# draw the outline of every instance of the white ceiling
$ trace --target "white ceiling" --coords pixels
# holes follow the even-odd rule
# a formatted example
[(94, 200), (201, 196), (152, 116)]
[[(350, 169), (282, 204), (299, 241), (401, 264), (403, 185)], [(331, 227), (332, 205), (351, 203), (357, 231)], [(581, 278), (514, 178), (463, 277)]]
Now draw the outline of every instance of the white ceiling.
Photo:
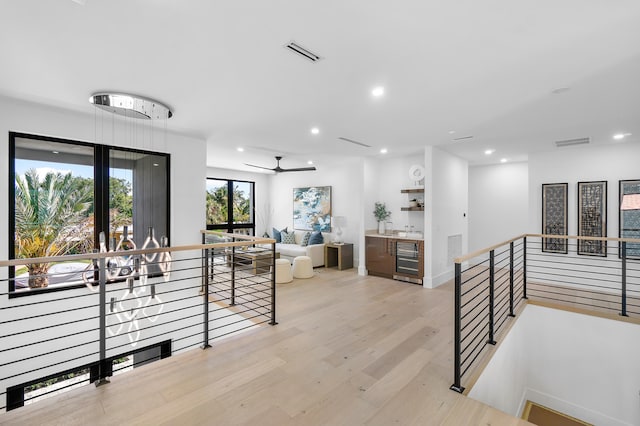
[[(0, 4), (0, 94), (93, 113), (88, 97), (97, 91), (129, 92), (163, 101), (175, 111), (168, 128), (208, 140), (208, 165), (247, 170), (243, 162), (275, 167), (274, 155), (283, 153), (282, 167), (302, 167), (310, 158), (319, 166), (353, 156), (380, 156), (379, 148), (387, 147), (391, 156), (417, 152), (426, 145), (437, 145), (478, 165), (508, 157), (509, 161), (524, 161), (531, 152), (556, 149), (552, 141), (590, 136), (594, 144), (613, 143), (612, 134), (625, 131), (632, 142), (640, 140), (640, 0), (324, 0), (225, 0), (87, 0), (84, 6), (70, 0), (3, 0)], [(293, 40), (324, 58), (316, 64), (296, 56), (282, 46)], [(369, 92), (375, 85), (385, 86), (386, 96), (374, 99)], [(365, 148), (338, 140), (341, 135), (373, 146)], [(482, 154), (487, 147), (497, 150), (490, 158)], [(561, 86), (571, 89), (561, 94), (550, 93)], [(470, 135), (474, 138), (454, 143), (451, 139)], [(312, 126), (320, 127), (320, 135), (309, 133)]]

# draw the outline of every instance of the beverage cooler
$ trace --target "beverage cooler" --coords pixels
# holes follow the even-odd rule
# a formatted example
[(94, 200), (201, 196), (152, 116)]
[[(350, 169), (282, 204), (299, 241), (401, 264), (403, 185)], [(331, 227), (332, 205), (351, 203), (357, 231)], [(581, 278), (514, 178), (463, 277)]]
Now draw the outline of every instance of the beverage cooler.
[(395, 271), (393, 275), (393, 279), (404, 281), (417, 284), (422, 284), (422, 277), (420, 272), (422, 269), (420, 263), (423, 259), (420, 255), (420, 248), (418, 242), (412, 241), (396, 241), (396, 248), (395, 252), (396, 256), (396, 264)]

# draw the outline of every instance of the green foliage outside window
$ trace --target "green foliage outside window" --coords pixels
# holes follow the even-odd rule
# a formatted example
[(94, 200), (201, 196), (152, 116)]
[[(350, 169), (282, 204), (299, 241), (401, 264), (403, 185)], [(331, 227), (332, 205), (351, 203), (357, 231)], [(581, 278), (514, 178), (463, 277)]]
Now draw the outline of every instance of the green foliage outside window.
[[(224, 224), (228, 223), (228, 190), (226, 184), (219, 187), (207, 190), (206, 200), (207, 220), (207, 224)], [(236, 185), (233, 191), (233, 202), (232, 206), (233, 210), (233, 223), (251, 223), (251, 207), (250, 194), (247, 194)]]

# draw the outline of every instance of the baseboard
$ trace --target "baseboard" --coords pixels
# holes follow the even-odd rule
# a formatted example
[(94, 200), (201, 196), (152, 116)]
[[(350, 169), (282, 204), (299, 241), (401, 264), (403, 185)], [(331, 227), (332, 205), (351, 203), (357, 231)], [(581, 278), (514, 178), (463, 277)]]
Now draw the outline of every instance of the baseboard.
[(423, 277), (423, 286), (426, 288), (430, 288), (432, 289), (442, 285), (453, 279), (453, 271), (447, 271), (434, 277)]

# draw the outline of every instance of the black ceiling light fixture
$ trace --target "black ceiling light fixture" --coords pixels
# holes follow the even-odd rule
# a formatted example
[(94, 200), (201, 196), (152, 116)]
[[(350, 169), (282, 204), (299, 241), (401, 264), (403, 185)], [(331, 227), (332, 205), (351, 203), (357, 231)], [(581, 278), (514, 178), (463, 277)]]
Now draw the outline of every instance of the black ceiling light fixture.
[(317, 169), (316, 168), (312, 166), (313, 167), (294, 168), (286, 169), (281, 168), (279, 164), (281, 159), (284, 158), (281, 156), (274, 156), (277, 161), (277, 165), (275, 168), (271, 168), (244, 163), (245, 165), (262, 169), (274, 171), (276, 173), (288, 172), (307, 171), (314, 171)]

